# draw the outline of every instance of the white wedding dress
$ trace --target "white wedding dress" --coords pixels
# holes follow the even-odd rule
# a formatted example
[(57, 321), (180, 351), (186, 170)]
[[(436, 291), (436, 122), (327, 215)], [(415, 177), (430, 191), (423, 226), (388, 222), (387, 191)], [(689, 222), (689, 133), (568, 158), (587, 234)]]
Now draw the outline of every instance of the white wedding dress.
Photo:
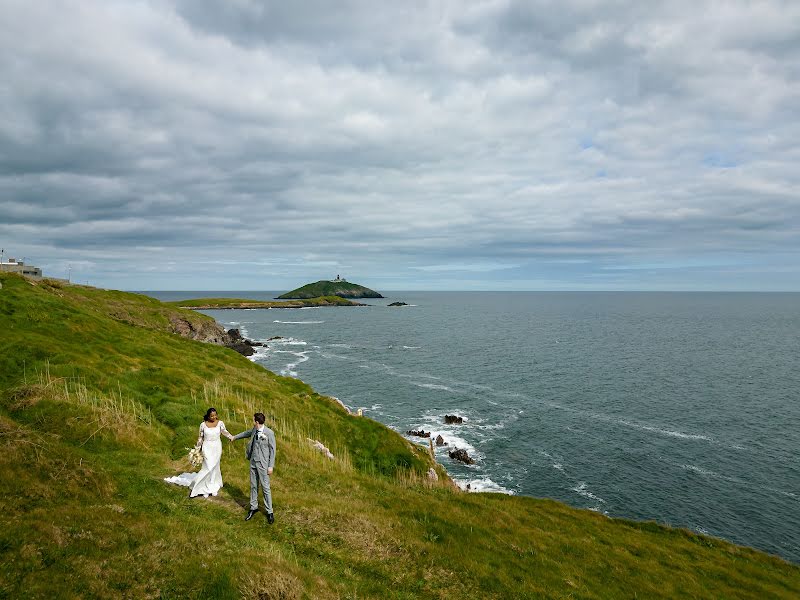
[(183, 473), (177, 476), (165, 478), (165, 481), (190, 488), (190, 497), (202, 495), (209, 495), (216, 496), (223, 483), (220, 466), (222, 452), (221, 435), (230, 436), (225, 427), (224, 422), (219, 421), (216, 427), (208, 427), (204, 421), (201, 425), (198, 443), (202, 443), (203, 462), (201, 470), (196, 473)]

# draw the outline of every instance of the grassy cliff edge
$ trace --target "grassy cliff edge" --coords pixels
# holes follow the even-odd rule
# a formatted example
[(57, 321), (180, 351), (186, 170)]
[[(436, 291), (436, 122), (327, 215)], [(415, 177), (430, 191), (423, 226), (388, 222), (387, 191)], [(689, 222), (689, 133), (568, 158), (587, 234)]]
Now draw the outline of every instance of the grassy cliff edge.
[[(295, 379), (279, 377), (226, 348), (185, 339), (173, 332), (176, 317), (202, 325), (207, 316), (138, 295), (0, 275), (0, 597), (119, 598), (372, 598), (627, 598), (631, 597), (790, 598), (800, 597), (800, 568), (778, 558), (712, 538), (652, 523), (613, 519), (548, 500), (459, 492), (424, 451), (377, 422), (347, 414), (340, 405)], [(248, 493), (248, 472), (241, 445), (225, 445), (222, 468), (225, 485), (217, 499), (188, 499), (186, 490), (163, 483), (162, 478), (189, 469), (184, 458), (207, 406), (215, 406), (231, 432), (247, 428), (254, 410), (264, 410), (278, 438), (278, 455), (272, 483), (276, 522), (271, 528), (262, 516), (243, 522)], [(309, 439), (322, 441), (337, 457), (331, 461), (312, 448)], [(439, 471), (437, 483), (425, 477), (431, 466)]]

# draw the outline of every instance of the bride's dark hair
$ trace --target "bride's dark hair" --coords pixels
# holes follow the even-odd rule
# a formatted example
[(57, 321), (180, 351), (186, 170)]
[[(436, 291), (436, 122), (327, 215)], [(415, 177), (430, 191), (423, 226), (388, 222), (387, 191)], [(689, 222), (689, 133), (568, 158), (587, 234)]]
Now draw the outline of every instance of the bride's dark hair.
[(217, 412), (215, 408), (212, 407), (208, 409), (204, 416), (204, 420), (205, 422), (209, 421), (210, 416), (212, 412)]

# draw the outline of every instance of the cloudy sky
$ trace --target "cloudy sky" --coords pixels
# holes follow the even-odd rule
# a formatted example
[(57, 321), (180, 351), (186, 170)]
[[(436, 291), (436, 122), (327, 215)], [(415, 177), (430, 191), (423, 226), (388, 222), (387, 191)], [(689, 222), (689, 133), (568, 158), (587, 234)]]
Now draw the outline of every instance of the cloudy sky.
[(47, 0), (0, 0), (0, 243), (7, 257), (24, 258), (50, 274), (100, 286), (137, 290), (281, 290), (339, 274), (379, 290), (442, 289), (465, 290), (800, 290), (800, 1), (621, 1), (331, 2)]

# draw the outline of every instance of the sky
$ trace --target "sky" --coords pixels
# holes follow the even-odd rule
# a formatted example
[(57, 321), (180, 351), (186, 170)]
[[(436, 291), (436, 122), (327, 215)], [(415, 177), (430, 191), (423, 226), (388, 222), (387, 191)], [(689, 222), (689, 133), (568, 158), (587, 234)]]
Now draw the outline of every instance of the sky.
[(434, 2), (197, 0), (125, 1), (0, 0), (0, 244), (5, 254), (44, 268), (45, 274), (102, 287), (132, 290), (285, 290), (338, 275), (378, 290), (683, 290), (800, 291), (800, 1), (673, 1), (662, 3), (604, 0)]

